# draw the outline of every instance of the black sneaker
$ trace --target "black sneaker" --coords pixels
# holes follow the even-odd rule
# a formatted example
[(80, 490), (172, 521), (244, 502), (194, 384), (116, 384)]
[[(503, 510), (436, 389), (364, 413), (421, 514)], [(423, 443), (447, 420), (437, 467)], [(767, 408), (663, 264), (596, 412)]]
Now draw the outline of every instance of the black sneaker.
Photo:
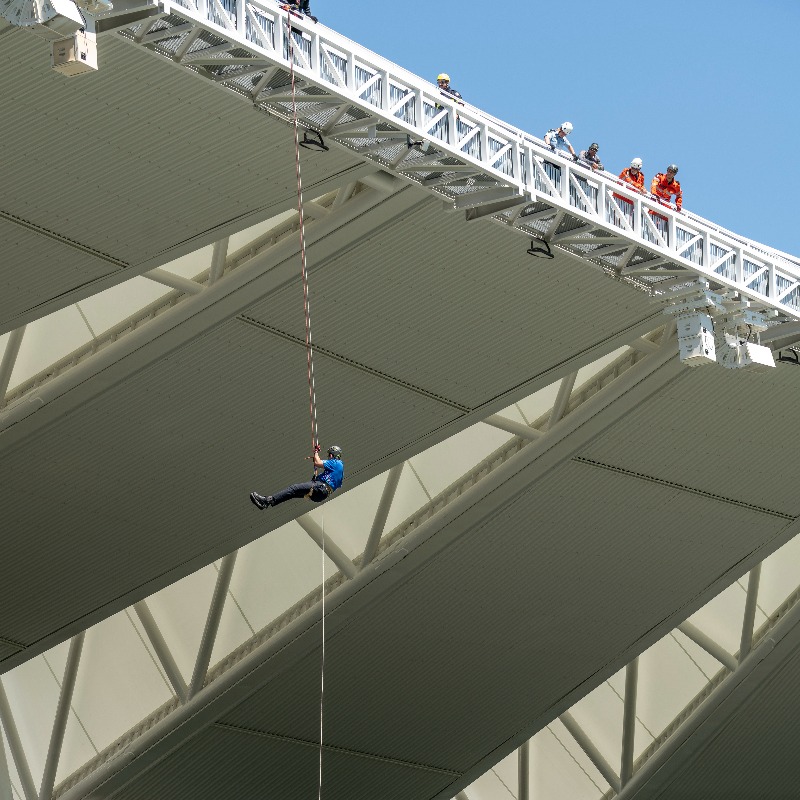
[(268, 507), (272, 505), (272, 496), (263, 496), (254, 491), (249, 494), (250, 496), (251, 502), (255, 505), (261, 510), (263, 510)]

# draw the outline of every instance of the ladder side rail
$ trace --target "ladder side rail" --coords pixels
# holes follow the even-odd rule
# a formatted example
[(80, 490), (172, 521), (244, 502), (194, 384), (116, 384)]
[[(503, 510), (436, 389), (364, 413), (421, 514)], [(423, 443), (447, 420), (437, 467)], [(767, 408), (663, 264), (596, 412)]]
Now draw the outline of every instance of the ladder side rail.
[[(649, 196), (629, 191), (614, 175), (594, 171), (552, 153), (541, 140), (495, 118), (470, 105), (441, 94), (430, 83), (331, 30), (299, 18), (291, 22), (292, 31), (309, 41), (309, 63), (297, 64), (294, 71), (306, 81), (415, 137), (434, 138), (442, 153), (477, 167), (486, 175), (519, 194), (559, 206), (602, 229), (618, 235), (764, 305), (800, 319), (800, 261), (726, 231), (693, 214), (677, 211)], [(257, 54), (285, 67), (289, 62), (284, 48), (267, 52), (253, 34), (249, 36), (245, 22), (247, 8), (273, 21), (281, 30), (287, 27), (280, 10), (257, 0), (212, 0), (207, 17), (198, 21), (229, 41), (242, 40), (247, 47), (261, 51)], [(635, 215), (632, 232), (614, 224), (606, 212), (606, 204), (611, 202), (609, 193), (625, 198), (640, 214)], [(321, 50), (339, 54), (347, 63), (345, 75), (348, 79), (360, 69), (375, 83), (369, 93), (351, 80), (336, 81)], [(714, 273), (706, 257), (709, 242), (733, 253), (730, 264)], [(536, 180), (537, 165), (561, 172), (558, 197)], [(183, 18), (201, 16), (202, 0), (193, 8), (165, 0), (165, 10)], [(444, 109), (446, 122), (432, 134), (424, 108)], [(744, 260), (769, 268), (769, 280), (753, 280), (744, 268)], [(575, 185), (585, 186), (588, 182), (598, 203), (587, 205), (583, 191), (575, 191)], [(703, 243), (684, 254), (687, 232)], [(524, 177), (517, 151), (527, 154), (528, 175)], [(405, 98), (424, 113), (406, 114)], [(229, 17), (220, 24), (215, 20), (224, 9)], [(471, 136), (462, 149), (458, 142)], [(364, 124), (373, 135), (376, 126)], [(651, 224), (641, 225), (638, 215)], [(336, 126), (327, 135), (336, 137)], [(659, 232), (654, 236), (654, 220)]]

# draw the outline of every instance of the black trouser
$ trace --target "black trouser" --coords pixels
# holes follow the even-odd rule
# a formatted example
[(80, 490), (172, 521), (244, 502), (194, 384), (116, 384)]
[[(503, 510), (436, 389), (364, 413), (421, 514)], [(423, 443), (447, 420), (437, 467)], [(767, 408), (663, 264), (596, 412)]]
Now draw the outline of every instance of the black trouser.
[(272, 495), (272, 504), (276, 505), (291, 499), (300, 499), (310, 495), (310, 499), (314, 502), (320, 502), (328, 498), (328, 493), (320, 481), (310, 481), (291, 485), (275, 494)]

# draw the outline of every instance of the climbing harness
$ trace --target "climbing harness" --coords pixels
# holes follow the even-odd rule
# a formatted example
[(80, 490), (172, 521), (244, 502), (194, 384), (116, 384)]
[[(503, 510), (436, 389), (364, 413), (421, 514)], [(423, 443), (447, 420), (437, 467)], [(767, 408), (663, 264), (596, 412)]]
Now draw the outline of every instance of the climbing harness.
[[(291, 17), (293, 13), (287, 8), (287, 30), (288, 34), (293, 126), (294, 134), (298, 205), (300, 247), (305, 325), (305, 344), (306, 348), (312, 452), (316, 455), (319, 451), (316, 400), (311, 333), (311, 316), (307, 264), (300, 154), (299, 126), (296, 99), (295, 63), (294, 41)], [(318, 800), (322, 798), (323, 761), (325, 641), (325, 564), (326, 556), (324, 514), (323, 510), (322, 521), (321, 561), (322, 565), (322, 607), (321, 611), (322, 633), (320, 691), (319, 716), (319, 757)], [(326, 148), (320, 135), (317, 147)], [(303, 144), (307, 147), (309, 143), (308, 136), (304, 134)]]

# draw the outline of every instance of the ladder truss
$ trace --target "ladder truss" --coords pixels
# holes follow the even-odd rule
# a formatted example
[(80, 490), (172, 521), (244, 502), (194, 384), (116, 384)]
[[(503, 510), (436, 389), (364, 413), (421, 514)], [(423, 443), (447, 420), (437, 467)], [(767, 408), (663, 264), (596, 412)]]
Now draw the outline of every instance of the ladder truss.
[[(302, 124), (317, 135), (355, 152), (384, 170), (425, 187), (444, 200), (449, 209), (466, 212), (467, 220), (489, 218), (526, 236), (570, 252), (611, 275), (654, 293), (699, 278), (732, 299), (745, 298), (757, 309), (774, 309), (782, 321), (800, 318), (800, 261), (739, 236), (687, 212), (682, 212), (630, 190), (611, 174), (595, 172), (552, 153), (540, 140), (438, 92), (432, 85), (325, 27), (294, 17), (289, 25), (285, 12), (267, 1), (187, 0), (162, 4), (162, 12), (134, 25), (114, 29), (130, 42), (239, 95), (258, 110), (288, 121), (292, 112), (288, 54), (293, 53), (297, 82), (297, 111)], [(94, 20), (99, 30), (114, 30), (112, 18)]]

